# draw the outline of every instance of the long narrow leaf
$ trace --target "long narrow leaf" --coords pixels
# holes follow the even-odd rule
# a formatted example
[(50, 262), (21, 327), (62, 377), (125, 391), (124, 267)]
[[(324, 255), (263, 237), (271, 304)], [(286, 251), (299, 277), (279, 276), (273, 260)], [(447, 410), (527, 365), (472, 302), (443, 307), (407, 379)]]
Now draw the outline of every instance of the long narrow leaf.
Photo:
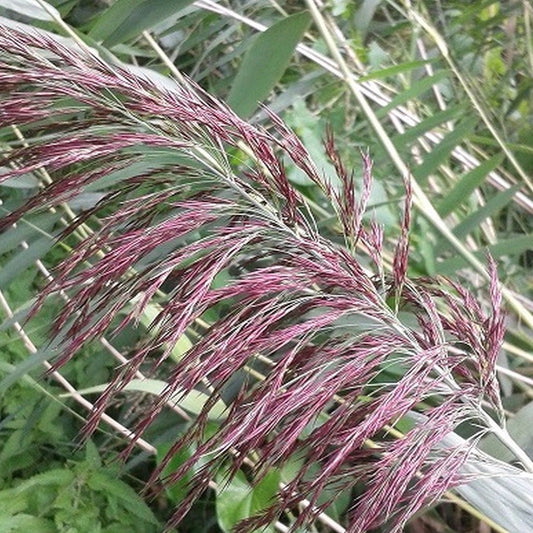
[(488, 174), (500, 165), (504, 159), (503, 155), (499, 154), (480, 164), (479, 166), (462, 176), (460, 180), (446, 196), (437, 206), (437, 210), (441, 216), (446, 216), (452, 212), (468, 198), (470, 194), (486, 180)]
[(296, 46), (310, 23), (310, 16), (306, 13), (299, 13), (283, 19), (255, 38), (245, 56), (233, 83), (227, 99), (229, 105), (239, 116), (249, 116), (257, 107), (259, 102), (263, 101), (281, 77), (288, 65)]
[(94, 39), (103, 41), (104, 46), (111, 47), (137, 36), (142, 32), (191, 4), (192, 0), (119, 0), (111, 5), (103, 14), (98, 17), (97, 22), (88, 34)]

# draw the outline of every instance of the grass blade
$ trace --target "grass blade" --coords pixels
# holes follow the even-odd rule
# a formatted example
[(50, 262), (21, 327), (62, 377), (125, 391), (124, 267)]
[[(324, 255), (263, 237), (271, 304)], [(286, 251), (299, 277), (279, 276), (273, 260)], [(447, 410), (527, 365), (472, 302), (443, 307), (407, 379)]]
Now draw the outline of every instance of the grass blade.
[(258, 102), (264, 100), (283, 74), (288, 65), (294, 50), (310, 22), (310, 15), (304, 12), (293, 15), (278, 22), (263, 33), (257, 36), (246, 54), (238, 72), (234, 80), (227, 100), (231, 108), (240, 116), (250, 116), (257, 108)]
[(415, 82), (411, 87), (395, 96), (389, 104), (376, 112), (376, 116), (379, 118), (385, 117), (391, 110), (413, 99), (418, 97), (449, 76), (449, 71), (445, 70), (437, 71), (433, 76), (423, 78)]
[(460, 223), (454, 227), (453, 232), (458, 238), (462, 238), (466, 236), (484, 220), (494, 214), (494, 213), (508, 204), (520, 186), (518, 184), (499, 193), (492, 198), (483, 206), (467, 217)]
[[(486, 247), (486, 249), (494, 258), (505, 256), (515, 256), (520, 254), (533, 247), (533, 234), (529, 234), (503, 240), (493, 245)], [(447, 275), (456, 271), (457, 269), (465, 267), (468, 264), (464, 258), (456, 256), (436, 265), (439, 273)], [(475, 252), (475, 256), (482, 260), (486, 254), (485, 249)]]
[(501, 164), (504, 158), (503, 154), (498, 154), (483, 162), (477, 167), (464, 175), (451, 191), (446, 194), (446, 197), (441, 200), (437, 207), (439, 214), (444, 217), (454, 211), (454, 209), (467, 199), (470, 194), (485, 181), (487, 175)]
[(118, 0), (98, 18), (89, 35), (96, 40), (103, 40), (103, 45), (109, 47), (119, 44), (139, 35), (143, 31), (166, 19), (191, 4), (193, 0), (175, 0), (171, 1), (165, 0)]
[(421, 185), (426, 183), (430, 175), (435, 172), (439, 165), (443, 163), (449, 158), (452, 151), (457, 145), (463, 142), (476, 125), (475, 121), (468, 118), (457, 125), (451, 132), (447, 134), (437, 146), (425, 156), (423, 162), (417, 167), (413, 169), (413, 175)]

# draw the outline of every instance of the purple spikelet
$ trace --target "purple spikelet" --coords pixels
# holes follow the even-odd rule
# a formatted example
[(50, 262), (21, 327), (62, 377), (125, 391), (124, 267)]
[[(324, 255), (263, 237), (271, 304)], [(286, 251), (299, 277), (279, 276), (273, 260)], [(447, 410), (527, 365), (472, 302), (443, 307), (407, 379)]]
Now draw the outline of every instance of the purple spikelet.
[(401, 227), (401, 234), (396, 247), (393, 262), (393, 276), (395, 289), (398, 295), (400, 294), (404, 283), (407, 271), (409, 250), (409, 234), (411, 222), (412, 200), (412, 188), (408, 177), (404, 180), (406, 192)]

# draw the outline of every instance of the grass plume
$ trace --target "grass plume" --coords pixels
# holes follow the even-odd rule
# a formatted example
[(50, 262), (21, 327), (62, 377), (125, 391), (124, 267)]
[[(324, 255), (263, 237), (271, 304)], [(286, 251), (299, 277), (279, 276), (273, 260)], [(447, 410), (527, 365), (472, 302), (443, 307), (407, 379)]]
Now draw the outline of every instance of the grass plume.
[[(89, 436), (111, 402), (141, 370), (155, 377), (164, 371), (167, 388), (158, 400), (148, 405), (134, 431), (141, 437), (168, 403), (198, 389), (210, 397), (185, 434), (179, 437), (151, 478), (154, 484), (172, 458), (185, 448), (192, 450), (190, 458), (162, 481), (170, 486), (194, 470), (188, 493), (170, 522), (176, 525), (221, 469), (227, 468), (229, 478), (245, 467), (256, 484), (271, 467), (281, 467), (293, 458), (304, 459), (298, 472), (283, 486), (269, 507), (238, 526), (238, 531), (253, 531), (278, 519), (306, 498), (310, 505), (298, 511), (291, 530), (310, 524), (330, 502), (318, 501), (325, 489), (353, 490), (356, 496), (349, 512), (348, 531), (363, 532), (387, 523), (390, 532), (400, 531), (413, 514), (468, 478), (461, 469), (475, 451), (475, 438), (463, 445), (449, 446), (446, 439), (465, 420), (474, 420), (483, 431), (495, 431), (529, 469), (531, 465), (489, 412), (502, 413), (494, 363), (505, 334), (495, 264), (489, 259), (491, 309), (487, 312), (466, 289), (447, 279), (409, 279), (407, 271), (411, 192), (407, 181), (405, 206), (391, 274), (385, 274), (383, 263), (383, 229), (364, 216), (371, 188), (371, 160), (362, 153), (363, 187), (357, 198), (354, 181), (338, 155), (331, 135), (326, 136), (326, 150), (336, 170), (339, 189), (319, 171), (300, 139), (270, 111), (271, 131), (249, 124), (190, 81), (167, 90), (121, 67), (67, 48), (43, 34), (0, 29), (0, 128), (16, 124), (29, 141), (3, 153), (4, 180), (46, 168), (54, 180), (0, 220), (4, 231), (26, 215), (58, 206), (88, 190), (100, 192), (98, 203), (80, 213), (60, 235), (63, 240), (86, 221), (94, 230), (56, 267), (54, 279), (44, 289), (34, 309), (62, 290), (70, 297), (53, 321), (53, 335), (62, 342), (53, 368), (58, 371), (87, 344), (103, 336), (115, 335), (140, 317), (152, 301), (161, 306), (148, 334), (97, 401), (84, 431)], [(335, 242), (321, 234), (301, 195), (288, 179), (282, 160), (289, 159), (317, 185), (337, 216), (345, 242)], [(205, 436), (210, 411), (221, 398), (228, 404), (226, 415), (213, 435)], [(198, 336), (193, 346), (169, 366), (169, 358), (176, 343), (191, 329)], [(390, 429), (401, 419), (408, 428), (400, 438)], [(251, 156), (242, 165), (242, 144)]]

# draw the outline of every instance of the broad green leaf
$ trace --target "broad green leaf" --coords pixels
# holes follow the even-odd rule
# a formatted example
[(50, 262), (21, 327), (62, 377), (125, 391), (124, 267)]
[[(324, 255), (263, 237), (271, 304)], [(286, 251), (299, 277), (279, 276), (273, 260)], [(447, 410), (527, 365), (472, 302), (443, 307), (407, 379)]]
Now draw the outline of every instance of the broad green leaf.
[(201, 168), (200, 164), (184, 153), (171, 150), (167, 150), (163, 148), (159, 149), (154, 153), (153, 149), (142, 145), (137, 145), (132, 152), (136, 155), (142, 156), (142, 160), (131, 163), (124, 168), (110, 172), (94, 182), (88, 184), (84, 191), (89, 192), (102, 191), (132, 177), (140, 175), (155, 170), (161, 170), (163, 173), (165, 168), (175, 168), (181, 165), (196, 168)]
[(478, 227), (481, 222), (487, 218), (495, 214), (499, 210), (506, 206), (512, 199), (517, 190), (519, 190), (520, 186), (521, 185), (517, 184), (508, 189), (497, 194), (492, 198), (483, 206), (467, 217), (453, 228), (453, 232), (458, 238), (462, 238), (469, 234), (474, 228)]
[(413, 245), (415, 245), (422, 259), (422, 264), (420, 265), (424, 270), (427, 275), (433, 276), (436, 272), (436, 265), (435, 267), (436, 260), (435, 243), (431, 237), (427, 237), (431, 234), (431, 229), (429, 221), (420, 216), (416, 223), (418, 227), (417, 230), (413, 232), (412, 237)]
[(293, 455), (285, 461), (281, 469), (281, 481), (286, 484), (292, 481), (300, 472), (304, 466), (305, 462), (304, 458), (300, 456)]
[(364, 40), (366, 36), (369, 29), (370, 24), (374, 16), (376, 11), (380, 4), (382, 0), (364, 0), (358, 10), (354, 19), (354, 23), (361, 37), (361, 40)]
[[(19, 189), (31, 189), (39, 187), (39, 181), (36, 177), (31, 174), (24, 174), (19, 176), (18, 176), (4, 180), (0, 182), (0, 186), (3, 187)], [(5, 175), (5, 169), (0, 167), (0, 179), (4, 173)]]
[[(504, 465), (500, 462), (493, 460), (488, 456), (477, 457), (473, 454), (461, 468), (460, 473), (475, 480), (469, 483), (458, 486), (455, 490), (470, 503), (486, 516), (510, 532), (529, 532), (533, 523), (533, 475), (513, 467)], [(455, 433), (450, 433), (443, 440), (442, 444), (451, 448), (464, 448), (468, 443)], [(420, 418), (419, 414), (415, 412), (416, 419)]]
[(35, 303), (36, 299), (32, 299), (31, 302), (28, 302), (28, 305), (25, 305), (20, 309), (13, 313), (13, 316), (4, 320), (4, 321), (0, 323), (0, 332), (13, 327), (15, 322), (23, 323), (26, 318), (30, 312), (34, 303)]
[(276, 23), (263, 33), (255, 37), (243, 60), (238, 72), (233, 82), (227, 101), (230, 107), (239, 115), (244, 117), (249, 116), (256, 110), (258, 103), (264, 100), (282, 76), (288, 65), (294, 50), (310, 23), (310, 15), (304, 12), (287, 17)]
[(102, 40), (104, 46), (111, 47), (135, 37), (147, 29), (166, 19), (191, 4), (193, 0), (118, 0), (99, 17), (88, 35), (96, 40)]
[(43, 0), (39, 1), (35, 0), (2, 0), (1, 7), (5, 8), (31, 18), (49, 21), (54, 20), (54, 16), (57, 18), (61, 18), (59, 12), (47, 2)]
[(13, 489), (14, 493), (21, 493), (36, 488), (50, 485), (63, 486), (68, 486), (74, 481), (75, 477), (74, 473), (68, 469), (58, 468), (57, 469), (49, 470), (40, 474), (35, 475), (28, 479), (23, 481)]
[[(341, 487), (330, 484), (324, 487), (319, 496), (317, 502), (317, 506), (321, 507), (328, 504), (323, 511), (335, 520), (339, 520), (341, 515), (342, 515), (353, 501), (351, 494), (352, 492), (351, 488), (345, 489), (347, 488), (341, 489)], [(309, 467), (309, 471), (303, 481), (311, 480), (320, 474), (321, 470), (319, 463), (314, 463)]]
[[(533, 521), (533, 474), (527, 473), (520, 469), (503, 464), (480, 452), (470, 456), (460, 470), (460, 474), (475, 481), (460, 485), (454, 489), (480, 512), (510, 532), (531, 532)], [(454, 432), (449, 432), (442, 441), (442, 446), (451, 449), (465, 449), (471, 444)], [(418, 421), (428, 419), (419, 413), (411, 412), (408, 417)]]
[[(182, 393), (178, 391), (170, 401), (175, 401), (182, 408), (196, 415), (200, 414), (209, 397), (207, 394), (194, 390), (181, 397)], [(154, 379), (133, 379), (122, 389), (126, 392), (143, 392), (158, 396), (162, 395), (168, 385), (165, 381)], [(211, 409), (209, 413), (209, 418), (215, 420), (225, 418), (227, 414), (227, 408), (223, 402), (219, 399)], [(98, 385), (77, 391), (83, 395), (103, 392), (109, 384), (104, 384)], [(67, 393), (60, 395), (63, 397), (70, 397), (71, 393)]]
[(97, 205), (106, 196), (104, 193), (86, 192), (82, 192), (70, 200), (69, 201), (69, 207), (73, 210), (77, 211), (90, 209)]
[(88, 440), (86, 444), (85, 455), (85, 461), (90, 468), (94, 469), (98, 469), (102, 468), (102, 460), (98, 451), (98, 448), (92, 440)]
[(446, 195), (438, 205), (437, 210), (442, 217), (444, 217), (451, 213), (456, 207), (460, 205), (470, 196), (473, 191), (483, 183), (489, 173), (501, 164), (504, 158), (503, 154), (498, 154), (481, 163), (479, 166), (465, 174), (453, 188), (452, 190), (446, 193)]
[(507, 475), (503, 475), (489, 463), (485, 465), (479, 460), (473, 469), (467, 462), (467, 474), (474, 474), (478, 479), (467, 484), (458, 486), (456, 491), (483, 514), (501, 526), (507, 531), (519, 533), (532, 531), (533, 517), (533, 476), (515, 469), (515, 474), (511, 472)]
[(522, 235), (506, 239), (502, 239), (497, 243), (488, 247), (489, 252), (495, 257), (500, 257), (506, 255), (515, 256), (533, 248), (533, 234), (528, 234), (526, 235)]
[[(292, 109), (287, 112), (284, 117), (287, 123), (296, 133), (302, 140), (309, 152), (313, 154), (314, 161), (317, 167), (329, 181), (336, 190), (339, 186), (339, 180), (333, 166), (330, 161), (326, 156), (324, 148), (322, 135), (324, 130), (324, 125), (318, 117), (308, 109), (303, 99), (297, 96), (292, 103)], [(297, 166), (287, 157), (286, 165), (289, 179), (294, 184), (306, 186), (312, 185), (311, 179)]]
[[(44, 394), (49, 394), (45, 388), (41, 386), (38, 382), (29, 376), (25, 375), (27, 376), (23, 376), (22, 380), (39, 391)], [(15, 368), (15, 366), (0, 360), (0, 374), (6, 374), (12, 372)], [(3, 452), (4, 451), (0, 452), (0, 457)]]
[[(174, 505), (180, 502), (186, 497), (188, 490), (188, 486), (195, 472), (195, 468), (193, 467), (175, 483), (169, 486), (165, 485), (165, 491)], [(187, 460), (191, 457), (194, 452), (193, 446), (184, 447), (184, 448), (173, 454), (172, 458), (162, 471), (160, 476), (163, 481), (174, 472)], [(159, 465), (170, 450), (170, 445), (160, 445), (157, 448), (156, 460)]]
[[(158, 303), (149, 302), (144, 309), (140, 319), (140, 323), (147, 328), (151, 327), (153, 322), (162, 310), (162, 308)], [(183, 356), (193, 345), (188, 336), (184, 333), (177, 341), (171, 352), (171, 357), (176, 361), (181, 360)], [(148, 333), (154, 336), (157, 332), (157, 328), (151, 328)], [(132, 300), (132, 304), (134, 304), (142, 299), (139, 297)]]
[(11, 488), (0, 491), (0, 520), (3, 513), (13, 515), (20, 513), (27, 509), (27, 496), (24, 492), (16, 491), (16, 488)]
[[(533, 146), (525, 144), (518, 143), (506, 142), (506, 146), (515, 152), (517, 152), (529, 155), (533, 155)], [(471, 135), (471, 141), (479, 144), (484, 145), (495, 147), (499, 147), (498, 143), (495, 139), (491, 137), (487, 137), (476, 135)], [(519, 139), (526, 142), (531, 139), (530, 130), (526, 130), (527, 139)]]
[[(65, 37), (49, 31), (39, 28), (39, 33), (51, 39), (52, 42), (57, 42), (65, 46), (79, 50), (79, 45), (73, 38)], [(1, 24), (10, 28), (25, 32), (33, 33), (35, 30), (34, 26), (27, 24), (1, 16), (0, 17), (0, 24)], [(87, 49), (92, 53), (97, 54), (97, 51), (93, 48), (87, 45)], [(85, 38), (83, 34), (79, 34)]]
[(413, 175), (420, 184), (425, 184), (431, 174), (437, 170), (438, 166), (445, 162), (449, 157), (453, 149), (459, 144), (465, 140), (476, 125), (476, 120), (466, 119), (454, 127), (452, 131), (447, 134), (438, 145), (425, 155), (423, 161), (420, 165), (413, 169)]
[(422, 78), (413, 82), (412, 86), (395, 96), (389, 104), (376, 112), (376, 116), (380, 118), (385, 117), (389, 111), (405, 103), (410, 100), (418, 97), (449, 76), (449, 72), (446, 70), (442, 70), (437, 72), (432, 76)]
[[(174, 484), (170, 486), (165, 485), (165, 490), (172, 502), (176, 504), (182, 501), (187, 494), (188, 484), (196, 473), (209, 461), (209, 455), (205, 455), (192, 465), (191, 469)], [(187, 460), (192, 456), (196, 449), (196, 444), (193, 443), (188, 446), (184, 447), (179, 451), (174, 453), (170, 460), (162, 471), (160, 477), (163, 482), (172, 474)], [(218, 422), (208, 421), (203, 431), (203, 436), (204, 440), (209, 440), (220, 428)], [(171, 449), (172, 444), (166, 443), (157, 445), (156, 460), (158, 465), (161, 463)]]
[[(216, 509), (219, 526), (226, 533), (231, 533), (236, 525), (242, 520), (250, 517), (267, 507), (274, 499), (279, 488), (280, 474), (278, 468), (269, 472), (257, 485), (253, 486), (248, 482), (244, 473), (240, 471), (228, 482), (225, 478), (225, 472), (218, 473), (216, 480), (218, 485), (216, 499)], [(265, 533), (275, 533), (273, 525), (260, 530)]]
[(225, 481), (223, 476), (217, 476), (217, 483), (219, 487), (216, 498), (216, 509), (219, 527), (226, 533), (231, 533), (235, 525), (241, 520), (250, 517), (251, 513), (251, 487), (243, 473), (239, 470), (232, 480), (228, 483)]

